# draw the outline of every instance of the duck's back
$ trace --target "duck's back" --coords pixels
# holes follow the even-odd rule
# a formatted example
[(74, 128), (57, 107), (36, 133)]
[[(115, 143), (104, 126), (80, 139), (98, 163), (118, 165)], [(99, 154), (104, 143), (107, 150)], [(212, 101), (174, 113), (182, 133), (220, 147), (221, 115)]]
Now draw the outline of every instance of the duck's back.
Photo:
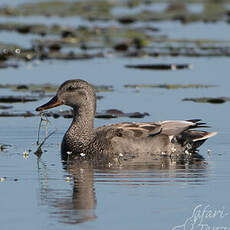
[(203, 123), (199, 123), (199, 120), (191, 120), (187, 121), (167, 121), (144, 123), (124, 123), (114, 124), (107, 126), (100, 127), (95, 130), (96, 138), (104, 143), (104, 152), (110, 152), (115, 154), (126, 155), (128, 154), (133, 155), (148, 154), (146, 155), (153, 154), (170, 155), (177, 152), (178, 153), (188, 152), (189, 150), (194, 151), (208, 138), (216, 134), (217, 133), (210, 133), (203, 131), (194, 131), (190, 129), (200, 127), (206, 127)]

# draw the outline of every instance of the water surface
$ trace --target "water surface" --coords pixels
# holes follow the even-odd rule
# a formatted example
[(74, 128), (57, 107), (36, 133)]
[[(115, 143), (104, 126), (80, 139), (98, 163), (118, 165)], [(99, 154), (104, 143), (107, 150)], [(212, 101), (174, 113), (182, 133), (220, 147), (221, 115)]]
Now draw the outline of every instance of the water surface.
[[(112, 58), (96, 59), (84, 61), (52, 61), (21, 63), (18, 69), (1, 69), (1, 84), (12, 83), (47, 83), (60, 84), (67, 79), (76, 78), (81, 78), (97, 85), (113, 85), (115, 92), (105, 93), (99, 93), (105, 97), (98, 101), (97, 111), (115, 108), (127, 112), (149, 112), (150, 116), (140, 119), (122, 118), (111, 120), (95, 119), (95, 126), (100, 126), (114, 122), (133, 121), (154, 121), (168, 119), (186, 119), (201, 118), (212, 126), (211, 130), (219, 131), (218, 135), (207, 141), (200, 150), (200, 154), (204, 156), (204, 161), (198, 163), (184, 164), (166, 159), (161, 159), (152, 164), (136, 165), (132, 167), (110, 168), (94, 168), (89, 164), (80, 164), (76, 162), (62, 163), (60, 149), (61, 140), (71, 121), (63, 118), (56, 119), (50, 118), (49, 133), (56, 128), (56, 133), (49, 138), (43, 148), (43, 154), (39, 160), (34, 153), (37, 149), (36, 142), (40, 117), (26, 118), (0, 118), (0, 143), (11, 145), (5, 150), (0, 152), (0, 175), (3, 179), (0, 185), (0, 221), (2, 230), (15, 229), (49, 229), (129, 229), (171, 229), (178, 225), (183, 225), (197, 207), (202, 211), (207, 205), (212, 210), (224, 210), (225, 214), (230, 212), (229, 191), (229, 165), (230, 159), (229, 150), (230, 146), (229, 139), (230, 132), (229, 121), (230, 104), (204, 104), (182, 101), (184, 97), (223, 96), (230, 96), (229, 87), (229, 58), (205, 58), (171, 57), (147, 58)], [(193, 65), (192, 70), (168, 71), (145, 71), (124, 68), (125, 64), (147, 64), (150, 63), (188, 63)], [(214, 88), (168, 90), (164, 89), (129, 89), (124, 87), (125, 84), (161, 84), (159, 83), (200, 84), (211, 84), (219, 86)], [(49, 99), (44, 97), (41, 101), (22, 104), (14, 104), (13, 111), (31, 111)], [(211, 226), (225, 226), (230, 227), (229, 215), (222, 218), (217, 217), (204, 220)], [(222, 26), (227, 30), (227, 25), (213, 24), (211, 33), (219, 40)], [(17, 94), (19, 93), (0, 89), (1, 95)], [(199, 24), (193, 24), (190, 28), (199, 28)], [(167, 22), (161, 26), (169, 29)], [(28, 151), (28, 158), (25, 157), (24, 151)], [(42, 128), (42, 138), (46, 133)], [(177, 23), (173, 24), (177, 29)]]

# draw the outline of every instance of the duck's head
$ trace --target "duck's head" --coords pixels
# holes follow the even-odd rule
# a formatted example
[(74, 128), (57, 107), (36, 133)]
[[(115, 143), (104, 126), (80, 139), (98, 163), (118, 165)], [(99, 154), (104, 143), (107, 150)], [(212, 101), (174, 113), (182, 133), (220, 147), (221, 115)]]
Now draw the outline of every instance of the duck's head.
[(96, 98), (95, 94), (94, 87), (87, 82), (83, 80), (77, 79), (73, 79), (75, 80), (69, 80), (63, 83), (59, 88), (56, 95), (47, 103), (41, 106), (36, 108), (36, 111), (41, 111), (59, 106), (64, 104), (69, 106), (73, 108), (77, 108), (82, 107), (92, 108), (92, 109), (95, 114), (96, 106)]

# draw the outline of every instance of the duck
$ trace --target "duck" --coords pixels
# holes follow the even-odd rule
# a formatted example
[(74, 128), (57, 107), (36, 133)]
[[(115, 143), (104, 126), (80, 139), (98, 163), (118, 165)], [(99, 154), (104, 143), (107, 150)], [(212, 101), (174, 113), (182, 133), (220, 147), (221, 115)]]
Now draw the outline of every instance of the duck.
[(62, 105), (67, 105), (73, 109), (73, 119), (71, 124), (63, 138), (61, 146), (61, 152), (70, 154), (79, 159), (95, 160), (99, 162), (122, 162), (137, 159), (142, 162), (146, 162), (157, 156), (168, 156), (188, 154), (190, 155), (195, 154), (200, 146), (209, 138), (217, 134), (217, 132), (209, 132), (198, 129), (210, 127), (199, 119), (181, 120), (166, 120), (154, 122), (127, 122), (111, 124), (95, 128), (94, 125), (94, 119), (96, 111), (96, 96), (94, 87), (86, 81), (80, 79), (66, 80), (58, 89), (56, 95), (46, 103), (36, 108), (36, 111), (40, 112)]

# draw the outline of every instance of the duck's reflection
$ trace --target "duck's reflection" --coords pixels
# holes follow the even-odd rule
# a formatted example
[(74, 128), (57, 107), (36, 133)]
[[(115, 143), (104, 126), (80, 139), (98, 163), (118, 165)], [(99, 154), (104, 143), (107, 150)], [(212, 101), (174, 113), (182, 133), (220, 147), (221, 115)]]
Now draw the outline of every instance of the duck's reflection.
[(93, 165), (88, 162), (82, 162), (71, 160), (69, 161), (63, 161), (63, 167), (68, 173), (72, 175), (73, 184), (73, 188), (72, 197), (66, 204), (66, 210), (70, 210), (75, 211), (71, 215), (73, 214), (73, 216), (65, 216), (69, 218), (68, 222), (75, 223), (79, 223), (92, 220), (96, 218), (95, 211), (96, 201), (94, 185), (94, 176)]
[(60, 180), (53, 180), (49, 178), (48, 173), (47, 167), (40, 159), (38, 169), (39, 169), (40, 195), (41, 205), (48, 206), (50, 209), (50, 214), (56, 218), (58, 218), (59, 222), (70, 224), (75, 224), (82, 223), (88, 221), (94, 220), (96, 217), (95, 212), (96, 202), (94, 186), (94, 177), (93, 166), (88, 162), (80, 162), (72, 160), (63, 161), (63, 168), (65, 169), (67, 176), (65, 176), (66, 180), (63, 186), (63, 179), (60, 183)]
[(94, 179), (96, 178), (97, 183), (104, 182), (102, 183), (109, 182), (125, 185), (132, 185), (132, 183), (139, 183), (141, 186), (144, 182), (153, 185), (158, 185), (168, 183), (177, 183), (182, 182), (191, 183), (204, 183), (206, 176), (206, 169), (207, 165), (203, 159), (199, 157), (184, 161), (185, 159), (173, 160), (168, 157), (158, 157), (150, 163), (140, 164), (135, 163), (134, 165), (130, 164), (114, 167), (104, 167), (96, 165), (92, 162), (69, 159), (65, 156), (62, 156), (63, 168), (72, 179), (72, 186), (71, 190), (67, 184), (68, 189), (62, 187), (60, 188), (54, 188), (58, 185), (54, 185), (50, 190), (50, 182), (47, 178), (47, 182), (44, 178), (48, 177), (43, 173), (47, 171), (44, 166), (40, 168), (40, 197), (42, 203), (49, 206), (51, 214), (58, 218), (58, 221), (67, 224), (76, 224), (94, 220), (96, 217), (95, 211), (96, 205), (96, 197), (94, 185)]

